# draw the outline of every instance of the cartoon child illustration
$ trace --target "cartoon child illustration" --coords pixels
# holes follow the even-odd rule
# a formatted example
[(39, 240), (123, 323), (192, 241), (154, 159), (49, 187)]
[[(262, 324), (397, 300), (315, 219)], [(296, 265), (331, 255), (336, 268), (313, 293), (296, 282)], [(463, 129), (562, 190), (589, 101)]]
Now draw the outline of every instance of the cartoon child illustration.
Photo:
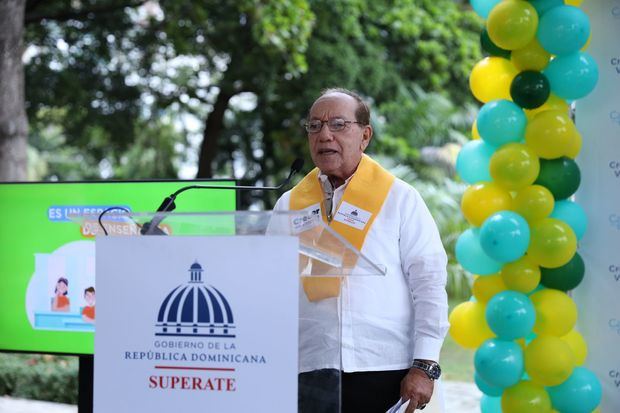
[(85, 322), (90, 323), (95, 323), (95, 302), (96, 300), (94, 287), (90, 286), (84, 290), (84, 299), (88, 305), (83, 307), (82, 312), (82, 318)]
[(70, 312), (70, 301), (67, 296), (68, 292), (68, 282), (67, 278), (60, 277), (57, 282), (55, 289), (55, 295), (52, 300), (51, 310), (59, 312)]

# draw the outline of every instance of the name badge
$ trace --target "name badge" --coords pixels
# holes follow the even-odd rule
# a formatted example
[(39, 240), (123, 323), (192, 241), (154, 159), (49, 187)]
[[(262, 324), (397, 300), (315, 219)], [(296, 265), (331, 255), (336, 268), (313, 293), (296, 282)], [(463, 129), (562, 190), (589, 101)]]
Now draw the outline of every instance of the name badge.
[(364, 228), (370, 219), (372, 215), (372, 213), (348, 203), (343, 201), (340, 206), (334, 218), (334, 220), (350, 226), (360, 230), (364, 229)]

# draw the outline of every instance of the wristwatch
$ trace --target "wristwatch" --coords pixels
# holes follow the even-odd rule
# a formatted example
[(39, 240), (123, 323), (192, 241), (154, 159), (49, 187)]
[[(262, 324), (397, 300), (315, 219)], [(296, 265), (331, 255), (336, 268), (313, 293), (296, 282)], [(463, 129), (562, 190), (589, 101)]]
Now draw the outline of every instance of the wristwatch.
[(432, 380), (437, 380), (441, 375), (441, 370), (440, 365), (436, 362), (417, 359), (413, 361), (412, 367), (421, 370)]

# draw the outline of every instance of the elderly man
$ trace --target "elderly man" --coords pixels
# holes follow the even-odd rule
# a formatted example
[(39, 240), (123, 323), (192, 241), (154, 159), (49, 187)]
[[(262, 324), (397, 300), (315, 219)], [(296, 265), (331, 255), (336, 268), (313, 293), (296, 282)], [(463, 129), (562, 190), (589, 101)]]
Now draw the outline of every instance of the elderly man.
[(303, 311), (319, 308), (330, 300), (342, 300), (341, 366), (333, 366), (326, 360), (321, 360), (320, 344), (326, 341), (315, 334), (304, 338), (304, 323), (301, 327), (300, 349), (302, 360), (300, 379), (300, 412), (318, 412), (311, 399), (316, 396), (309, 387), (326, 383), (322, 374), (332, 368), (341, 368), (342, 412), (386, 412), (399, 398), (410, 401), (406, 412), (424, 408), (433, 395), (434, 381), (441, 375), (438, 360), (441, 346), (447, 330), (446, 257), (435, 223), (418, 192), (405, 182), (395, 177), (364, 153), (373, 136), (368, 105), (356, 94), (346, 89), (328, 89), (323, 92), (311, 107), (305, 126), (312, 160), (316, 166), (302, 181), (278, 200), (275, 210), (300, 210), (320, 207), (323, 220), (370, 259), (387, 267), (386, 277), (350, 277), (338, 285), (322, 280), (304, 280), (301, 306)]

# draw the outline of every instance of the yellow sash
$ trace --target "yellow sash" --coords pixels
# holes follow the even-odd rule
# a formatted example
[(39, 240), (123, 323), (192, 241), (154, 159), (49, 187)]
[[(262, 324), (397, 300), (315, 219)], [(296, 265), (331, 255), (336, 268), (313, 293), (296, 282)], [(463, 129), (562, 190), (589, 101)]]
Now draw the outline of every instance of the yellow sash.
[[(323, 221), (353, 245), (356, 249), (361, 250), (368, 232), (381, 209), (391, 187), (395, 177), (368, 156), (364, 154), (353, 177), (348, 184), (343, 195), (340, 206), (338, 205), (332, 221), (328, 224), (325, 208), (321, 208)], [(316, 167), (301, 180), (291, 191), (290, 204), (290, 210), (302, 210), (318, 203), (323, 205), (324, 195), (318, 176), (320, 171)], [(303, 278), (303, 287), (309, 301), (316, 301), (326, 298), (339, 296), (341, 279), (337, 277), (329, 277), (313, 276)], [(336, 220), (340, 208), (345, 202), (371, 214), (363, 228), (359, 229), (351, 225)], [(345, 254), (344, 258), (348, 265), (354, 265), (357, 257), (351, 254)]]

